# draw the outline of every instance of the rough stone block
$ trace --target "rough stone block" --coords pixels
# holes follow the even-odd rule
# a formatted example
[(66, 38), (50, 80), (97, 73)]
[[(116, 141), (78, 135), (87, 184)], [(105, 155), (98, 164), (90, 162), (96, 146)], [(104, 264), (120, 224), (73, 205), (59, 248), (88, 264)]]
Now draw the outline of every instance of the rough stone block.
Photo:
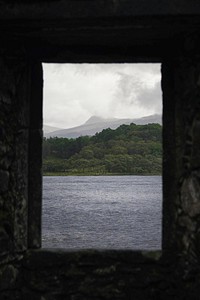
[(193, 139), (192, 158), (191, 165), (192, 163), (192, 168), (200, 168), (200, 153), (199, 149), (200, 141), (200, 120), (199, 120), (195, 122), (194, 121), (193, 130)]
[(7, 171), (0, 170), (0, 193), (4, 192), (8, 190), (9, 180), (9, 172)]
[(10, 238), (9, 236), (3, 228), (0, 228), (0, 253), (3, 254), (8, 253), (10, 249)]
[(18, 275), (18, 271), (13, 265), (9, 264), (1, 268), (0, 269), (0, 290), (13, 289), (15, 287), (16, 283), (17, 275)]
[(185, 179), (182, 187), (181, 194), (182, 207), (184, 212), (191, 217), (195, 217), (199, 215), (200, 215), (200, 177), (195, 171), (190, 177)]

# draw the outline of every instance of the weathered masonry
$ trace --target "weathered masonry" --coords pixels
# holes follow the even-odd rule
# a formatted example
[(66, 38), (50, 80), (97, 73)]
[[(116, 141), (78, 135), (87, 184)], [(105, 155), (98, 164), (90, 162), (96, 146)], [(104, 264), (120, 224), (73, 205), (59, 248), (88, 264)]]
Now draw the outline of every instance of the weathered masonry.
[[(200, 291), (200, 65), (200, 0), (53, 0), (49, 1), (1, 0), (0, 5), (0, 165), (0, 299), (28, 299), (39, 300), (68, 299), (72, 300), (107, 299), (159, 299), (199, 299)], [(76, 251), (41, 249), (41, 188), (42, 106), (42, 62), (105, 62), (162, 62), (163, 118), (163, 248), (161, 252), (107, 251)]]

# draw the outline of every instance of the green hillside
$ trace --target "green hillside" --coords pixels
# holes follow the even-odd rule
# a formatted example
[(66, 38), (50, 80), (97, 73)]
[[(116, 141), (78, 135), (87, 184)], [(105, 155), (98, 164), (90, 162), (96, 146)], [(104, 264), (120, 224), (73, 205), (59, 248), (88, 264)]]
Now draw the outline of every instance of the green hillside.
[(133, 124), (127, 125), (120, 125), (117, 129), (113, 130), (109, 128), (91, 137), (87, 136), (83, 136), (75, 139), (59, 138), (44, 138), (43, 145), (43, 171), (44, 175), (102, 175), (123, 174), (146, 175), (160, 175), (162, 167), (162, 127), (158, 124), (138, 125)]

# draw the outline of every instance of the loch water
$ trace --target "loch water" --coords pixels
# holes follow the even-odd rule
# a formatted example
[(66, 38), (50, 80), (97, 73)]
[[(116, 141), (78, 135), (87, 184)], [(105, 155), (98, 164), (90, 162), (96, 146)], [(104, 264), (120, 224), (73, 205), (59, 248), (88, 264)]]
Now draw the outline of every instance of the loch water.
[(162, 206), (162, 180), (161, 176), (48, 176), (43, 176), (43, 202), (42, 225), (42, 247), (47, 248), (88, 249), (96, 248), (99, 249), (117, 249), (150, 250), (161, 249)]

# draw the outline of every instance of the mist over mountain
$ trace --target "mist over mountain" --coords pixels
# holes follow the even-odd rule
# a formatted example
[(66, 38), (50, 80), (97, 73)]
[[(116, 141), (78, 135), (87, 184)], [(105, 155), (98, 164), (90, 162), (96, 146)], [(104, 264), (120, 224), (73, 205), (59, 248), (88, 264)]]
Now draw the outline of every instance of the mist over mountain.
[(132, 123), (134, 123), (137, 125), (143, 125), (151, 123), (155, 123), (162, 124), (162, 116), (158, 114), (153, 114), (155, 115), (152, 115), (140, 118), (131, 119), (127, 118), (123, 119), (113, 118), (102, 118), (97, 116), (93, 116), (88, 119), (83, 125), (77, 126), (72, 128), (55, 130), (48, 132), (45, 129), (45, 124), (44, 127), (44, 136), (48, 138), (49, 137), (55, 137), (72, 138), (76, 138), (80, 136), (86, 136), (86, 135), (90, 136), (94, 135), (99, 132), (100, 132), (104, 129), (108, 128), (115, 129), (121, 125), (124, 124), (128, 125)]
[(114, 118), (105, 118), (107, 119), (97, 116), (92, 116), (83, 124), (87, 125), (85, 124), (94, 124), (103, 122), (107, 121), (105, 122), (111, 122), (119, 120), (120, 119)]
[(54, 127), (47, 125), (44, 124), (43, 126), (43, 130), (45, 134), (46, 134), (56, 131), (61, 130), (61, 128), (55, 127)]

